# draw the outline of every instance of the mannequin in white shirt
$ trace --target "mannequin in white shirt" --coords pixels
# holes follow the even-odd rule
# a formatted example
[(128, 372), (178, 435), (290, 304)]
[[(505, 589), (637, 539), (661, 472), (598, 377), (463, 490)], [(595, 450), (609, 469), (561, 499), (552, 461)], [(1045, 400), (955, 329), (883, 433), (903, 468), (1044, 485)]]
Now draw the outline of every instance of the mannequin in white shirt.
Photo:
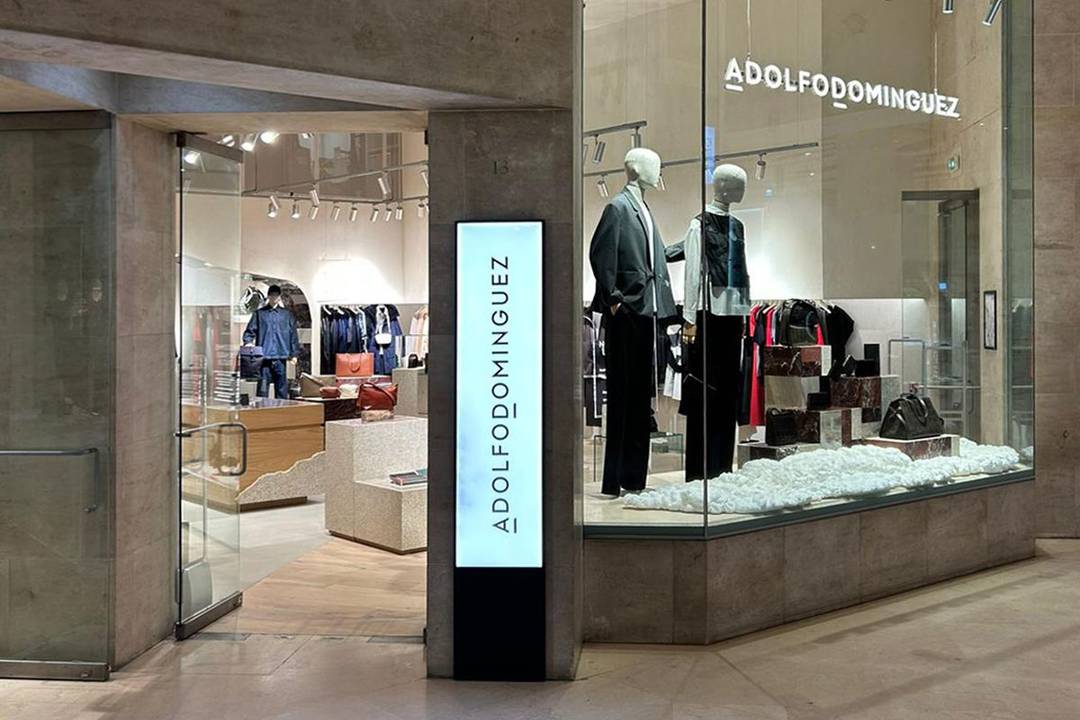
[(713, 478), (732, 470), (742, 376), (740, 372), (744, 318), (750, 311), (749, 279), (746, 267), (744, 230), (740, 221), (730, 214), (733, 205), (742, 201), (747, 187), (747, 173), (739, 166), (725, 163), (713, 171), (714, 197), (701, 214), (692, 220), (683, 241), (666, 249), (668, 261), (684, 260), (684, 373), (680, 411), (686, 418), (686, 480)]

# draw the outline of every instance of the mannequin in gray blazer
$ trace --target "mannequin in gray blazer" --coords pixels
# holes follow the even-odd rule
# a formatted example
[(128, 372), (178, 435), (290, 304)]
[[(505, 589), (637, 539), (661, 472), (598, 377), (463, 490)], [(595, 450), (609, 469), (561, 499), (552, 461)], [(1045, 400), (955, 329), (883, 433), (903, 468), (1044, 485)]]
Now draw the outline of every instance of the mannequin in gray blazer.
[(645, 214), (641, 211), (638, 199), (629, 187), (614, 196), (605, 208), (593, 236), (590, 248), (590, 261), (596, 282), (596, 289), (592, 305), (592, 311), (610, 314), (613, 307), (619, 305), (636, 315), (656, 317), (662, 326), (678, 322), (665, 253), (665, 248), (658, 228), (653, 220), (653, 244), (649, 253)]
[(654, 151), (635, 147), (626, 155), (627, 187), (609, 201), (594, 233), (590, 248), (590, 261), (596, 282), (593, 310), (602, 314), (607, 375), (607, 406), (602, 494), (617, 497), (623, 492), (638, 492), (646, 487), (650, 450), (650, 437), (653, 413), (652, 403), (657, 387), (656, 348), (659, 329), (677, 321), (662, 238), (644, 198), (644, 189), (658, 187), (662, 167), (660, 158)]

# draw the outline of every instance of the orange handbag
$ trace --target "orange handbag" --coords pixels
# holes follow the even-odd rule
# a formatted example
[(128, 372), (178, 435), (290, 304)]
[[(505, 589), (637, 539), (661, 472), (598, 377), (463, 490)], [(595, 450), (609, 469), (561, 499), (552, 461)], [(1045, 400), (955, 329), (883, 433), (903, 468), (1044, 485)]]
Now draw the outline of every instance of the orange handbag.
[(338, 377), (365, 377), (374, 375), (374, 354), (370, 353), (358, 353), (352, 354), (340, 353), (335, 356), (335, 375)]
[(358, 405), (361, 410), (393, 410), (397, 405), (398, 388), (396, 384), (384, 385), (377, 385), (366, 381), (360, 387)]

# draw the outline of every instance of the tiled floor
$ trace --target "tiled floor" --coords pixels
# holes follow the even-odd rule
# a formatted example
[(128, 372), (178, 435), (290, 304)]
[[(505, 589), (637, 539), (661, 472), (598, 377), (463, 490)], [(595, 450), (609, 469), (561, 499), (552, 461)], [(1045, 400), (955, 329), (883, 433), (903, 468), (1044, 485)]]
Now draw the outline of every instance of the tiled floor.
[(582, 720), (814, 720), (832, 718), (887, 720), (1073, 720), (1080, 715), (1080, 541), (1041, 542), (1037, 559), (709, 647), (592, 646), (585, 649), (578, 682), (538, 684), (458, 683), (424, 679), (423, 646), (382, 638), (288, 635), (219, 636), (160, 645), (102, 685), (5, 681), (0, 684), (0, 719), (157, 720), (218, 717), (230, 720), (408, 720), (415, 719)]

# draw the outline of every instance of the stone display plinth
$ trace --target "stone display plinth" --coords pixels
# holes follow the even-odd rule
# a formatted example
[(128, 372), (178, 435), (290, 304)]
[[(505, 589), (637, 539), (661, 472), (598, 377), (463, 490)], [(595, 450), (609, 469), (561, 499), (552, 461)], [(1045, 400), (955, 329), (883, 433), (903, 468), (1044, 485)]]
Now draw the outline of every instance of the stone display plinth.
[(960, 436), (947, 434), (927, 438), (911, 440), (899, 440), (884, 438), (877, 436), (862, 439), (863, 444), (886, 448), (896, 448), (914, 460), (919, 460), (940, 457), (954, 457), (960, 455)]

